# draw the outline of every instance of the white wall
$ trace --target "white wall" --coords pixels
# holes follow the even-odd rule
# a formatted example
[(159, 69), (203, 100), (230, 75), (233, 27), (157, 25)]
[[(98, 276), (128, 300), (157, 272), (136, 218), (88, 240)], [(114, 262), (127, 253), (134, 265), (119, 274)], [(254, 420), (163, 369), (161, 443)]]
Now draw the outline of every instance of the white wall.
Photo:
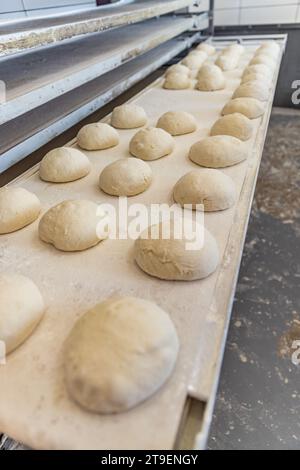
[(300, 22), (300, 0), (219, 0), (215, 0), (215, 24), (218, 26), (226, 25), (271, 24), (298, 23)]

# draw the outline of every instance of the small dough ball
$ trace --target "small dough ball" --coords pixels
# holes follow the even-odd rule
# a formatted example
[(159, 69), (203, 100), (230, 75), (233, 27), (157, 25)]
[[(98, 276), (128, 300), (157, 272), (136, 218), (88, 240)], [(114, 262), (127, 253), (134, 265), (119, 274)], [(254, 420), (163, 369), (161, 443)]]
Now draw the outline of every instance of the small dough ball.
[(251, 60), (250, 65), (252, 65), (263, 64), (267, 66), (272, 70), (274, 70), (276, 66), (276, 62), (269, 56), (262, 54), (260, 54), (256, 56)]
[(226, 175), (219, 170), (211, 169), (204, 169), (200, 170), (193, 170), (182, 177), (175, 186), (174, 191), (174, 200), (183, 207), (186, 205), (191, 205), (193, 210), (197, 210), (197, 205), (202, 205), (205, 212), (223, 211), (230, 208), (235, 204), (236, 196), (236, 191), (234, 183), (231, 178)]
[(89, 150), (101, 150), (110, 148), (119, 145), (119, 137), (118, 133), (114, 128), (109, 125), (105, 123), (92, 123), (82, 127), (77, 136), (77, 143), (82, 149)]
[(104, 168), (100, 175), (99, 182), (100, 188), (106, 193), (113, 196), (134, 196), (143, 192), (149, 187), (152, 181), (152, 171), (149, 165), (145, 162), (139, 159), (131, 157), (133, 158), (123, 158), (111, 164)]
[[(215, 271), (219, 263), (220, 256), (217, 244), (214, 238), (205, 228), (198, 226), (199, 231), (204, 230), (204, 241), (202, 247), (195, 250), (189, 249), (188, 245), (191, 240), (187, 240), (185, 237), (179, 238), (174, 236), (174, 233), (171, 227), (171, 235), (168, 239), (164, 236), (166, 223), (162, 223), (148, 228), (136, 241), (134, 247), (134, 252), (135, 260), (138, 265), (143, 271), (151, 276), (164, 280), (191, 281), (202, 279), (207, 277)], [(167, 231), (169, 226), (167, 222)]]
[(152, 127), (148, 127), (150, 128), (143, 129), (137, 132), (130, 141), (129, 150), (132, 155), (143, 160), (150, 161), (158, 159), (171, 154), (174, 149), (175, 143), (174, 138), (168, 133), (162, 129)]
[(39, 236), (42, 241), (54, 245), (57, 249), (68, 252), (82, 251), (94, 246), (107, 237), (107, 230), (103, 230), (103, 220), (105, 220), (105, 215), (96, 203), (86, 200), (65, 201), (57, 205), (46, 212), (40, 221), (39, 226)]
[(224, 54), (218, 57), (218, 58), (215, 63), (217, 66), (221, 68), (221, 70), (226, 71), (231, 71), (237, 68), (239, 63), (240, 58), (239, 55), (231, 54), (227, 53), (229, 54)]
[(254, 128), (252, 122), (248, 118), (243, 115), (239, 113), (234, 113), (221, 118), (216, 122), (211, 130), (211, 136), (222, 135), (227, 135), (235, 137), (242, 141), (246, 141), (252, 138)]
[(201, 166), (211, 168), (226, 168), (237, 164), (247, 159), (248, 155), (248, 148), (245, 144), (235, 137), (224, 135), (214, 136), (208, 137), (194, 144), (191, 148), (189, 154), (190, 160)]
[(222, 115), (225, 115), (237, 113), (243, 114), (245, 116), (249, 119), (256, 119), (260, 117), (264, 114), (265, 110), (264, 106), (261, 101), (257, 100), (253, 98), (237, 98), (228, 102), (225, 106), (222, 111)]
[(121, 129), (131, 129), (138, 128), (144, 126), (147, 122), (147, 115), (142, 107), (134, 104), (125, 104), (114, 108), (112, 114), (111, 121), (111, 125), (116, 128)]
[(177, 136), (192, 133), (197, 130), (197, 124), (196, 120), (193, 115), (186, 112), (176, 111), (178, 112), (168, 112), (160, 117), (157, 123), (157, 127), (163, 129), (167, 132), (173, 136)]
[(168, 68), (165, 74), (166, 77), (175, 73), (183, 74), (187, 76), (188, 78), (190, 75), (190, 69), (184, 65), (180, 64), (175, 64)]
[(197, 50), (205, 52), (208, 56), (214, 55), (216, 51), (215, 47), (210, 44), (204, 42), (200, 44), (199, 44), (196, 49)]
[(267, 76), (260, 73), (254, 72), (248, 72), (248, 73), (244, 75), (241, 81), (241, 84), (243, 84), (255, 81), (256, 82), (260, 82), (263, 86), (268, 87), (270, 88), (271, 86), (272, 80), (268, 77)]
[(261, 84), (260, 82), (249, 82), (238, 87), (233, 96), (233, 99), (238, 98), (253, 98), (255, 99), (263, 102), (268, 100), (269, 98), (269, 89)]
[(168, 314), (154, 303), (134, 297), (121, 297), (109, 299), (97, 305), (82, 316), (72, 329), (65, 343), (63, 363), (67, 388), (72, 398), (80, 405), (91, 412), (107, 414), (123, 412), (132, 408), (147, 399), (162, 387), (169, 377), (174, 369), (179, 349), (179, 343), (176, 330)]
[(196, 86), (197, 89), (201, 91), (216, 91), (221, 90), (225, 88), (226, 83), (224, 75), (222, 71), (219, 66), (213, 65), (204, 65), (200, 70), (198, 74), (198, 80)]
[(45, 155), (40, 164), (39, 175), (42, 180), (55, 183), (62, 183), (74, 181), (84, 177), (90, 172), (91, 168), (90, 162), (86, 155), (74, 148), (70, 147), (61, 147), (52, 150)]
[(184, 60), (183, 58), (182, 64), (186, 66), (191, 70), (198, 70), (203, 64), (207, 58), (207, 54), (200, 54), (200, 51), (196, 51), (199, 53), (195, 54), (189, 54)]
[(4, 187), (0, 189), (0, 234), (7, 234), (18, 230), (34, 222), (39, 216), (41, 209), (41, 204), (36, 195), (22, 188), (10, 187)]
[(228, 53), (237, 55), (241, 56), (245, 51), (245, 47), (240, 44), (236, 44), (238, 43), (228, 46), (225, 50), (225, 53)]
[(267, 66), (264, 64), (256, 64), (254, 65), (250, 65), (246, 68), (244, 72), (243, 77), (248, 74), (251, 73), (258, 73), (266, 76), (270, 79), (272, 79), (273, 75), (273, 71)]
[(171, 90), (180, 90), (187, 89), (191, 87), (191, 81), (188, 76), (188, 75), (181, 73), (170, 73), (166, 78), (163, 85), (163, 88)]
[(45, 309), (44, 301), (40, 292), (35, 284), (29, 279), (21, 275), (13, 274), (0, 274), (0, 341), (4, 342), (7, 355), (17, 348), (31, 335), (43, 316)]

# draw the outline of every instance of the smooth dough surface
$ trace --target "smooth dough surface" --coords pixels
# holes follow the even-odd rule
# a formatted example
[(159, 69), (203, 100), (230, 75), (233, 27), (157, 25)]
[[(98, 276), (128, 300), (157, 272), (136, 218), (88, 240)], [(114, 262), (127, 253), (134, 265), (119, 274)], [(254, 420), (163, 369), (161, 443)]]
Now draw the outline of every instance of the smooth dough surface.
[(179, 351), (179, 343), (176, 330), (168, 314), (155, 304), (149, 301), (133, 297), (121, 297), (109, 299), (97, 305), (81, 317), (74, 326), (65, 342), (63, 363), (67, 388), (71, 397), (80, 405), (91, 412), (107, 414), (123, 412), (132, 408), (147, 399), (161, 388), (173, 371)]
[(228, 102), (225, 106), (222, 111), (222, 115), (225, 115), (237, 113), (243, 114), (245, 116), (250, 119), (256, 119), (262, 116), (265, 112), (265, 108), (262, 102), (253, 98), (237, 98)]
[(198, 53), (191, 53), (186, 57), (182, 60), (182, 64), (186, 66), (191, 70), (198, 70), (203, 64), (207, 58), (207, 54), (203, 53), (201, 55), (201, 51), (194, 51)]
[(273, 71), (267, 66), (264, 64), (257, 64), (253, 65), (249, 65), (245, 70), (243, 74), (243, 77), (250, 73), (258, 73), (266, 76), (270, 79), (272, 79), (273, 75)]
[(183, 74), (187, 76), (188, 78), (190, 75), (190, 69), (186, 66), (182, 64), (178, 63), (173, 65), (168, 68), (165, 74), (165, 78), (166, 77), (175, 73)]
[(35, 284), (28, 278), (18, 274), (2, 273), (0, 276), (0, 340), (5, 343), (6, 353), (8, 354), (17, 348), (31, 335), (43, 316), (45, 308), (44, 302), (41, 293)]
[(189, 113), (181, 111), (171, 111), (162, 115), (159, 119), (157, 123), (157, 127), (163, 129), (167, 132), (173, 136), (183, 135), (188, 134), (194, 132), (197, 128), (197, 124), (196, 120), (193, 115)]
[(147, 122), (147, 117), (146, 113), (142, 107), (134, 104), (124, 104), (113, 109), (111, 120), (111, 125), (116, 128), (121, 129), (131, 129), (138, 128), (144, 126)]
[(143, 160), (150, 161), (158, 159), (168, 155), (173, 151), (175, 145), (174, 138), (168, 133), (162, 129), (158, 128), (151, 127), (144, 129), (137, 132), (130, 141), (129, 150), (132, 155)]
[(170, 73), (166, 78), (163, 84), (163, 88), (173, 90), (179, 90), (186, 89), (190, 88), (191, 85), (191, 81), (188, 75), (183, 73), (178, 73), (173, 72), (175, 73)]
[(36, 195), (22, 188), (11, 187), (4, 187), (0, 189), (0, 234), (10, 233), (18, 230), (34, 222), (39, 216), (41, 209), (41, 204)]
[(201, 169), (197, 170), (193, 170), (182, 177), (176, 184), (174, 188), (174, 200), (183, 207), (187, 205), (193, 206), (193, 210), (197, 210), (197, 205), (204, 206), (198, 210), (204, 210), (206, 212), (210, 212), (226, 210), (234, 205), (236, 198), (236, 191), (234, 183), (231, 178), (224, 174), (222, 171), (214, 169)]
[(260, 82), (262, 86), (271, 88), (270, 87), (272, 82), (272, 79), (269, 77), (260, 73), (256, 72), (252, 72), (250, 71), (242, 77), (241, 84), (243, 84), (251, 82)]
[(86, 200), (72, 200), (65, 201), (55, 206), (46, 212), (40, 221), (39, 226), (39, 235), (41, 240), (45, 242), (53, 245), (58, 249), (64, 251), (81, 251), (94, 246), (107, 237), (107, 232), (103, 230), (101, 225), (104, 218), (104, 214), (96, 203)]
[(234, 137), (225, 135), (221, 135), (217, 136), (212, 136), (195, 143), (191, 148), (189, 154), (190, 160), (201, 166), (211, 168), (226, 168), (237, 164), (247, 159), (248, 155), (248, 148), (242, 141)]
[(200, 70), (197, 81), (196, 88), (200, 91), (216, 91), (221, 90), (225, 88), (226, 82), (224, 75), (222, 71), (219, 66), (213, 65), (204, 65)]
[(149, 187), (152, 181), (152, 171), (149, 165), (145, 162), (139, 159), (133, 157), (131, 158), (124, 158), (112, 163), (106, 167), (104, 169), (100, 174), (99, 183), (100, 188), (106, 193), (115, 196), (133, 196), (142, 193)]
[(232, 53), (229, 53), (225, 54), (221, 54), (217, 59), (215, 63), (216, 66), (220, 67), (222, 71), (231, 71), (237, 68), (240, 60), (240, 56)]
[(91, 169), (91, 165), (89, 160), (83, 152), (71, 147), (60, 147), (52, 150), (45, 155), (40, 164), (39, 175), (42, 180), (55, 183), (63, 183), (77, 180), (87, 175)]
[(119, 141), (119, 136), (117, 131), (111, 126), (105, 123), (91, 123), (93, 124), (88, 124), (82, 127), (77, 136), (77, 144), (82, 148), (86, 150), (101, 150), (110, 148), (118, 145)]
[(233, 96), (233, 99), (238, 98), (253, 98), (263, 102), (267, 101), (269, 98), (270, 93), (269, 88), (265, 86), (259, 82), (250, 82), (239, 86), (235, 92)]
[(242, 141), (247, 141), (252, 137), (254, 128), (252, 122), (248, 118), (243, 115), (239, 113), (235, 113), (223, 117), (218, 120), (214, 125), (211, 130), (211, 136), (222, 135), (227, 135), (235, 137)]
[(205, 52), (208, 56), (213, 55), (214, 55), (216, 51), (215, 47), (210, 44), (206, 43), (202, 42), (204, 43), (199, 44), (196, 49), (200, 51), (201, 51)]
[(267, 66), (272, 70), (274, 70), (276, 66), (276, 61), (271, 57), (267, 55), (263, 54), (258, 54), (251, 60), (250, 65), (252, 65), (263, 64)]
[(215, 239), (207, 230), (202, 228), (204, 231), (204, 241), (201, 249), (193, 250), (187, 249), (188, 240), (184, 238), (176, 239), (171, 229), (171, 236), (168, 240), (163, 237), (164, 229), (163, 230), (164, 223), (147, 228), (136, 241), (134, 247), (134, 254), (135, 260), (138, 265), (143, 271), (151, 276), (164, 280), (190, 281), (202, 279), (207, 277), (215, 271), (219, 263), (219, 250)]

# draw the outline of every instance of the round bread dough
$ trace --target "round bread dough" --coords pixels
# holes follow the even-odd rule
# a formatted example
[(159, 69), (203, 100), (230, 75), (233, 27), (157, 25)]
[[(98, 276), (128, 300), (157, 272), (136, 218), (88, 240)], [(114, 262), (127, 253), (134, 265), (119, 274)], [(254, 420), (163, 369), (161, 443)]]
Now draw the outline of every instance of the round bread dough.
[(179, 350), (179, 343), (176, 330), (168, 314), (155, 304), (149, 301), (132, 297), (122, 297), (109, 299), (97, 305), (81, 317), (74, 326), (65, 342), (63, 363), (66, 383), (70, 396), (80, 405), (91, 412), (107, 414), (123, 412), (132, 408), (147, 399), (162, 387), (171, 374), (175, 366)]
[(234, 183), (231, 178), (226, 175), (219, 170), (211, 169), (204, 169), (200, 170), (193, 170), (182, 177), (175, 186), (174, 191), (174, 200), (183, 207), (186, 205), (191, 205), (193, 210), (197, 210), (197, 205), (203, 206), (205, 212), (223, 211), (230, 208), (235, 204), (236, 196), (236, 191)]
[(270, 88), (272, 81), (269, 77), (260, 73), (250, 71), (242, 77), (241, 84), (243, 84), (255, 81), (256, 82), (260, 82), (264, 87), (268, 87)]
[(110, 148), (119, 145), (119, 136), (117, 131), (111, 126), (105, 123), (91, 123), (93, 124), (88, 124), (82, 127), (77, 136), (77, 143), (82, 149), (89, 150), (101, 150)]
[(149, 187), (152, 181), (152, 171), (149, 165), (145, 162), (139, 159), (131, 157), (133, 158), (123, 158), (111, 164), (104, 168), (100, 175), (99, 182), (100, 188), (107, 194), (115, 196), (134, 196), (143, 192)]
[(181, 90), (190, 88), (191, 84), (191, 81), (187, 74), (181, 73), (170, 73), (166, 78), (163, 85), (163, 88), (171, 90)]
[(147, 115), (142, 107), (134, 104), (125, 104), (114, 108), (112, 114), (111, 121), (111, 125), (116, 128), (121, 129), (131, 129), (138, 128), (144, 126), (147, 122)]
[(173, 65), (168, 68), (165, 74), (166, 77), (175, 73), (184, 74), (188, 77), (190, 76), (190, 69), (184, 65), (183, 65), (179, 63)]
[(74, 148), (70, 147), (61, 147), (52, 150), (45, 155), (40, 164), (39, 175), (42, 180), (55, 183), (63, 183), (77, 180), (87, 175), (91, 169), (91, 165), (89, 160), (85, 154)]
[(150, 161), (158, 159), (171, 154), (175, 146), (175, 142), (173, 137), (168, 133), (162, 129), (152, 127), (148, 127), (150, 128), (143, 129), (137, 132), (130, 141), (129, 150), (132, 155), (143, 160)]
[(46, 212), (40, 221), (39, 226), (39, 236), (42, 241), (54, 245), (57, 249), (68, 252), (81, 251), (85, 250), (96, 245), (102, 240), (107, 238), (107, 227), (103, 227), (106, 216), (97, 204), (91, 201), (85, 200), (73, 200), (65, 201), (55, 206)]
[(233, 96), (233, 99), (238, 98), (253, 98), (263, 102), (268, 100), (269, 98), (269, 89), (265, 86), (264, 86), (259, 82), (249, 82), (238, 87)]
[(197, 50), (205, 52), (208, 56), (214, 55), (216, 51), (215, 47), (210, 44), (204, 42), (200, 44), (199, 44), (196, 49)]
[(265, 110), (264, 106), (261, 101), (257, 100), (253, 98), (237, 98), (228, 102), (225, 106), (222, 111), (222, 115), (227, 115), (237, 113), (243, 114), (245, 116), (249, 119), (256, 119), (260, 117), (264, 114)]
[(36, 195), (22, 188), (10, 187), (4, 187), (0, 189), (0, 234), (7, 234), (18, 230), (34, 222), (39, 216), (41, 209), (41, 204)]
[(263, 64), (267, 66), (272, 70), (276, 67), (276, 63), (273, 58), (267, 55), (262, 54), (258, 54), (251, 60), (250, 65), (252, 65)]
[(202, 55), (201, 52), (202, 51), (197, 51), (196, 50), (197, 54), (192, 54), (190, 53), (187, 57), (182, 60), (182, 64), (186, 66), (191, 70), (198, 70), (203, 64), (207, 58), (207, 54), (203, 53)]
[(248, 118), (243, 115), (239, 113), (234, 113), (221, 118), (216, 122), (211, 130), (211, 136), (222, 135), (227, 135), (235, 137), (242, 141), (246, 141), (252, 138), (254, 128), (252, 122)]
[(191, 148), (189, 154), (190, 160), (201, 166), (211, 168), (226, 168), (237, 164), (247, 159), (248, 155), (248, 148), (245, 144), (235, 137), (224, 135), (217, 136), (212, 136), (195, 143)]
[(185, 281), (192, 281), (202, 279), (207, 277), (215, 271), (219, 263), (220, 256), (217, 243), (213, 236), (203, 227), (199, 229), (204, 230), (204, 240), (202, 248), (195, 250), (188, 249), (188, 243), (191, 241), (184, 238), (176, 239), (171, 230), (171, 237), (167, 239), (163, 237), (165, 223), (149, 227), (136, 241), (134, 247), (134, 254), (135, 260), (138, 265), (143, 271), (151, 276), (164, 280)]
[(157, 123), (157, 127), (163, 129), (167, 132), (173, 136), (177, 136), (192, 133), (197, 130), (197, 124), (196, 120), (193, 115), (186, 112), (179, 111), (175, 112), (170, 111), (162, 115), (159, 119)]
[(270, 41), (261, 45), (258, 51), (265, 54), (272, 55), (273, 57), (277, 57), (280, 51), (280, 47), (279, 44), (274, 41)]
[(2, 273), (0, 276), (0, 340), (5, 343), (6, 354), (8, 354), (17, 348), (31, 335), (43, 316), (45, 308), (44, 302), (41, 294), (36, 285), (29, 279), (21, 275), (15, 274)]
[(201, 91), (215, 91), (224, 89), (226, 84), (225, 78), (221, 68), (215, 65), (204, 65), (200, 70), (198, 74), (198, 80), (196, 86), (197, 89)]
[(215, 64), (219, 67), (224, 71), (231, 71), (237, 68), (239, 63), (240, 57), (241, 56), (232, 53), (229, 53), (225, 54), (221, 54), (216, 61)]
[(244, 72), (243, 77), (250, 73), (258, 73), (266, 76), (270, 79), (272, 79), (273, 73), (273, 72), (269, 67), (264, 64), (257, 64), (253, 65), (250, 65), (246, 68)]
[(227, 53), (233, 54), (241, 56), (245, 51), (245, 47), (240, 44), (235, 43), (227, 47), (224, 52)]

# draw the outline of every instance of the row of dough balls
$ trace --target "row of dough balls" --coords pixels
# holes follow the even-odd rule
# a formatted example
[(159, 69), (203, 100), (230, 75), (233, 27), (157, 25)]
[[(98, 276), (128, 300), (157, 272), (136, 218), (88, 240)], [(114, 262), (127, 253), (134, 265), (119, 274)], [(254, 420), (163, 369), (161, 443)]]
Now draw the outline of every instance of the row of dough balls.
[[(150, 397), (167, 381), (175, 366), (179, 350), (179, 342), (177, 333), (172, 321), (167, 313), (155, 304), (149, 301), (133, 297), (120, 297), (108, 299), (96, 305), (82, 316), (75, 324), (65, 340), (63, 347), (63, 361), (65, 381), (70, 397), (86, 410), (97, 413), (116, 413), (128, 410)], [(4, 342), (7, 355), (15, 350), (29, 338), (43, 318), (46, 308), (41, 292), (32, 280), (22, 275), (8, 273), (0, 275), (0, 340)]]

